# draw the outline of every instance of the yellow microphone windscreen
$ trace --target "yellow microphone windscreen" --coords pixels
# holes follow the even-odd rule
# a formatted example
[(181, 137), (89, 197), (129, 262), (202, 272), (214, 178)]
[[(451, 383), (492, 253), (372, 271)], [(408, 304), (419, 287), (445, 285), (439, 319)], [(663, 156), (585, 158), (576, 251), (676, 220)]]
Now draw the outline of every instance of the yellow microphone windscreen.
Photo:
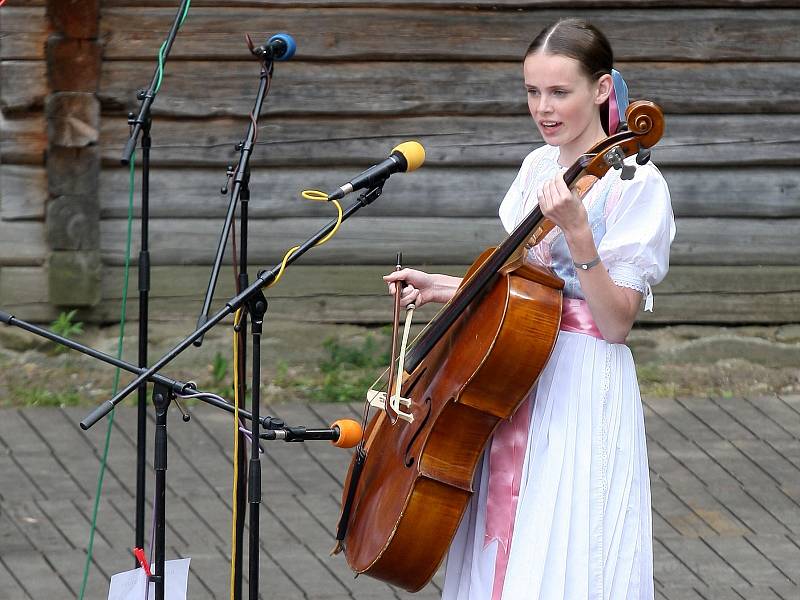
[(406, 172), (412, 171), (418, 168), (424, 163), (425, 157), (425, 149), (419, 142), (413, 141), (407, 141), (393, 148), (392, 152), (398, 152), (405, 157), (408, 166)]

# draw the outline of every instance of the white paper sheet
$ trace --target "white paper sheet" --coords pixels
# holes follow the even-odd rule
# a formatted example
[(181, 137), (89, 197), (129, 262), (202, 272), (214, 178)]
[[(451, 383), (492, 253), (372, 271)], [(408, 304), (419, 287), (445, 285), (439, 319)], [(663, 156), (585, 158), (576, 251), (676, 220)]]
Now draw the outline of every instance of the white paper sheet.
[[(146, 575), (142, 567), (113, 575), (111, 579), (108, 600), (145, 600)], [(187, 595), (190, 558), (165, 561), (165, 600), (186, 600)], [(147, 600), (153, 600), (155, 596), (155, 584), (150, 582)]]

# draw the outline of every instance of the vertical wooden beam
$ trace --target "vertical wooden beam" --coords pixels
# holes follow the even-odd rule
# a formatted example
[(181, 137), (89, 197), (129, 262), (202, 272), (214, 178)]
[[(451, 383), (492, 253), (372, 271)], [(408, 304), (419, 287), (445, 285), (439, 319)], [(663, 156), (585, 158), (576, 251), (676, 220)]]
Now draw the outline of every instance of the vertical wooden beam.
[(98, 40), (100, 0), (47, 0), (47, 11), (51, 32), (46, 44), (47, 78), (50, 91), (45, 103), (48, 143), (46, 164), (49, 196), (46, 208), (45, 224), (46, 236), (50, 252), (48, 260), (48, 296), (51, 303), (58, 306), (93, 306), (99, 302), (101, 295), (101, 266), (99, 242), (100, 220), (98, 185), (100, 163), (98, 150), (100, 105), (96, 96), (101, 68), (102, 47)]

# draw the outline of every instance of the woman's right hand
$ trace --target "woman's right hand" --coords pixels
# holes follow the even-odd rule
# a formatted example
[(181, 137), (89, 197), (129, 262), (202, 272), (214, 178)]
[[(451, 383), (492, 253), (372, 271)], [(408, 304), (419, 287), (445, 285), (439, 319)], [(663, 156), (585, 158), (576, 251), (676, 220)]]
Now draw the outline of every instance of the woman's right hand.
[(401, 295), (401, 306), (406, 307), (412, 302), (417, 308), (429, 302), (445, 303), (452, 297), (460, 282), (460, 278), (436, 274), (431, 274), (414, 269), (404, 268), (399, 271), (395, 271), (383, 277), (388, 285), (390, 294), (394, 295), (396, 288), (395, 282), (400, 281), (404, 283)]

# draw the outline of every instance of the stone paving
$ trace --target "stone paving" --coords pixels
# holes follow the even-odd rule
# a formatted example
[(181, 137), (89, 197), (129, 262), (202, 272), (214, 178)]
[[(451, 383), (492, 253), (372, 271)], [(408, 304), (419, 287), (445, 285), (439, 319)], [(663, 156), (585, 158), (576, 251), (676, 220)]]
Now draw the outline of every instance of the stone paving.
[[(645, 409), (652, 484), (656, 598), (673, 600), (800, 599), (800, 396), (766, 397), (647, 399)], [(0, 600), (76, 598), (81, 583), (99, 461), (107, 427), (102, 423), (85, 433), (77, 425), (88, 409), (29, 408), (0, 410)], [(329, 599), (435, 598), (440, 595), (441, 571), (428, 587), (413, 596), (366, 577), (353, 578), (342, 557), (329, 557), (349, 453), (323, 443), (290, 444), (265, 442), (263, 502), (261, 516), (261, 597)], [(232, 442), (230, 416), (200, 403), (192, 408), (193, 419), (186, 424), (171, 410), (167, 503), (167, 558), (192, 557), (189, 599), (227, 598), (229, 584)], [(135, 410), (122, 406), (115, 415), (109, 463), (103, 489), (86, 598), (106, 598), (111, 574), (132, 568), (135, 449)], [(271, 407), (267, 411), (291, 424), (324, 426), (339, 416), (357, 418), (358, 408), (352, 405), (288, 404)], [(154, 490), (151, 476), (147, 492)]]

